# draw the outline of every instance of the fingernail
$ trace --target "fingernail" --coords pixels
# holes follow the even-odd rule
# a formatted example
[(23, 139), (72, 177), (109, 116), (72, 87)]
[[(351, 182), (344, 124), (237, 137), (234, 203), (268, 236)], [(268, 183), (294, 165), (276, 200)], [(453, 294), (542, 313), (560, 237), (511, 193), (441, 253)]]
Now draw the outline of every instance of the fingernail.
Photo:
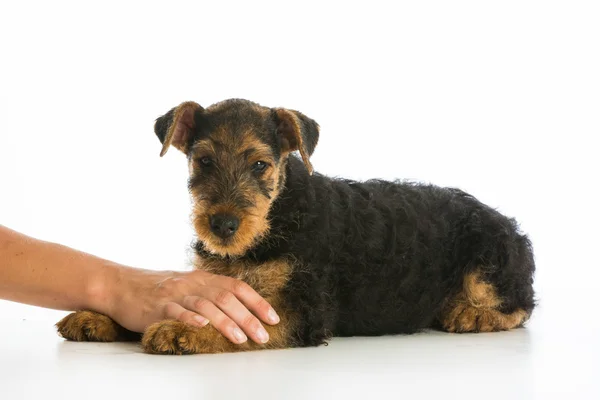
[(247, 339), (246, 335), (238, 328), (237, 327), (233, 329), (233, 334), (236, 340), (240, 343), (242, 343), (246, 341)]
[(256, 335), (259, 340), (261, 343), (265, 343), (268, 342), (269, 338), (269, 336), (265, 329), (261, 327), (257, 330)]
[(280, 319), (276, 312), (271, 308), (268, 312), (268, 318), (270, 322), (274, 323), (278, 323), (280, 320)]
[(209, 322), (209, 320), (205, 318), (198, 315), (197, 315), (193, 317), (193, 320), (201, 327), (202, 327), (206, 326)]

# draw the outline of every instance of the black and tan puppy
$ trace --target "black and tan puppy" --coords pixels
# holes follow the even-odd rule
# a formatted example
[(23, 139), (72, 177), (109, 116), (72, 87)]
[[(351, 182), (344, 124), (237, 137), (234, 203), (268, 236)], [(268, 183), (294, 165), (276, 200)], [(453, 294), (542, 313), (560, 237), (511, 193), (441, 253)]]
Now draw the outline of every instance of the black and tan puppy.
[[(416, 332), (435, 327), (451, 332), (491, 332), (519, 327), (528, 319), (534, 307), (533, 277), (534, 261), (530, 242), (519, 230), (515, 221), (504, 216), (462, 191), (426, 185), (380, 181), (359, 182), (329, 178), (314, 172), (309, 159), (320, 137), (317, 123), (299, 112), (281, 108), (267, 108), (245, 100), (233, 99), (205, 108), (187, 101), (156, 120), (155, 132), (163, 145), (161, 156), (172, 145), (187, 156), (190, 170), (189, 189), (194, 202), (193, 223), (199, 240), (195, 246), (197, 268), (241, 279), (248, 283), (273, 305), (281, 317), (279, 325), (266, 327), (271, 339), (266, 345), (249, 342), (240, 345), (231, 343), (211, 326), (199, 328), (176, 321), (163, 321), (148, 328), (141, 340), (146, 352), (174, 354), (207, 353), (320, 345), (333, 336), (378, 335)], [(79, 339), (73, 332), (81, 331), (75, 314), (58, 327), (66, 338)], [(115, 324), (97, 314), (99, 324)], [(290, 154), (297, 150), (301, 158)]]

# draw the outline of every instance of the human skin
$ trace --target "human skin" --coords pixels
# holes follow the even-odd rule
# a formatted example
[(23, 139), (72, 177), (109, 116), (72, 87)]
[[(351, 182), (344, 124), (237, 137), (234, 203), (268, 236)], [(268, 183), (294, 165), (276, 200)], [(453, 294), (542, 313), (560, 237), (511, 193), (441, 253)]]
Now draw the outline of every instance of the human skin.
[(249, 338), (258, 343), (265, 343), (269, 337), (259, 319), (273, 326), (280, 320), (271, 306), (244, 282), (231, 278), (202, 271), (179, 272), (175, 271), (154, 271), (126, 266), (58, 244), (33, 238), (0, 225), (0, 299), (8, 300), (58, 310), (90, 310), (105, 314), (129, 331), (142, 332), (151, 324), (166, 319), (174, 319), (198, 326), (203, 326), (210, 323), (233, 343), (243, 343)]

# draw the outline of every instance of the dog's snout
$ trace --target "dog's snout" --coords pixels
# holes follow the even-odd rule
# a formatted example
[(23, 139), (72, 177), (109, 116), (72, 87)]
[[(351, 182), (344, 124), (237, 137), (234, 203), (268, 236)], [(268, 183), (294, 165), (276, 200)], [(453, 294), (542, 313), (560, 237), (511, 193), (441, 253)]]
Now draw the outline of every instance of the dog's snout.
[(233, 236), (237, 230), (239, 226), (239, 218), (233, 215), (227, 214), (215, 214), (210, 217), (210, 227), (212, 232), (219, 237), (224, 239)]

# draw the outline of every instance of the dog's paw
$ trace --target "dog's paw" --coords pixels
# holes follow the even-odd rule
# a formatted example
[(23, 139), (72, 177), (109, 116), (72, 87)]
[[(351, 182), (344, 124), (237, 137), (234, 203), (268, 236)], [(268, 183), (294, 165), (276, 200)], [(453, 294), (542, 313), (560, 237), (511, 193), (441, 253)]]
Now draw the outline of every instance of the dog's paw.
[(458, 304), (443, 322), (444, 329), (449, 332), (456, 333), (479, 332), (494, 332), (507, 330), (519, 327), (528, 316), (523, 310), (517, 310), (510, 314), (506, 314), (491, 308), (474, 307), (467, 304)]
[(56, 324), (59, 334), (67, 340), (78, 341), (113, 342), (118, 340), (120, 331), (122, 328), (107, 316), (91, 311), (79, 311), (68, 315)]
[(178, 355), (189, 354), (207, 354), (227, 352), (245, 351), (250, 349), (250, 345), (248, 342), (240, 344), (233, 344), (211, 325), (200, 328), (175, 320), (166, 320), (150, 325), (147, 329), (142, 338), (142, 346), (145, 352), (152, 354), (174, 354)]
[(207, 338), (205, 333), (212, 327), (207, 327), (201, 328), (192, 326), (183, 322), (174, 320), (167, 320), (151, 324), (146, 330), (142, 339), (142, 346), (145, 352), (153, 354), (174, 354), (178, 355), (189, 354), (194, 354), (210, 352), (208, 347)]

